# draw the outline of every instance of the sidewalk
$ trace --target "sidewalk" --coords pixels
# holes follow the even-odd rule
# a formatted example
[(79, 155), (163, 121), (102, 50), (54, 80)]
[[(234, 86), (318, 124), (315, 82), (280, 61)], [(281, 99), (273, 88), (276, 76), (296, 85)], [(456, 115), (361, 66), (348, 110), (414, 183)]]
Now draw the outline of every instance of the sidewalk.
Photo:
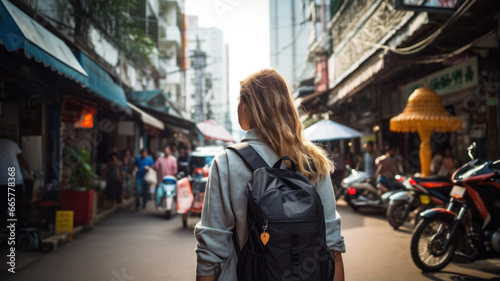
[[(42, 251), (38, 251), (30, 252), (18, 250), (16, 252), (16, 272), (26, 267), (30, 264), (43, 257), (47, 253), (58, 249), (66, 243), (72, 240), (67, 238), (71, 235), (73, 235), (73, 239), (81, 233), (92, 230), (94, 226), (98, 224), (116, 212), (130, 207), (135, 201), (135, 196), (109, 209), (104, 210), (96, 215), (93, 219), (92, 223), (86, 226), (77, 226), (73, 228), (73, 233), (71, 234), (56, 234), (43, 240), (42, 243)], [(2, 262), (0, 266), (0, 280), (10, 275), (7, 271), (7, 264)], [(2, 261), (6, 255), (3, 253), (5, 249), (1, 248)]]

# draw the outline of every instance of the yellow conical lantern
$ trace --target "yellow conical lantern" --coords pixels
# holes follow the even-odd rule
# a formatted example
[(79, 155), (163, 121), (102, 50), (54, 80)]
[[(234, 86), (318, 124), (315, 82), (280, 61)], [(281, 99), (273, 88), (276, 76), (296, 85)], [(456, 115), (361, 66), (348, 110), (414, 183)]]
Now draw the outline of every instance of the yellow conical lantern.
[(431, 151), (430, 140), (431, 136), (434, 131), (449, 132), (453, 132), (462, 129), (462, 121), (458, 118), (453, 116), (446, 111), (443, 105), (441, 97), (437, 93), (431, 89), (426, 87), (422, 87), (415, 90), (409, 97), (407, 106), (402, 113), (395, 117), (391, 118), (390, 123), (390, 130), (397, 132), (418, 132), (421, 141), (420, 150), (420, 154), (421, 170), (422, 176), (430, 176), (430, 166), (432, 150)]

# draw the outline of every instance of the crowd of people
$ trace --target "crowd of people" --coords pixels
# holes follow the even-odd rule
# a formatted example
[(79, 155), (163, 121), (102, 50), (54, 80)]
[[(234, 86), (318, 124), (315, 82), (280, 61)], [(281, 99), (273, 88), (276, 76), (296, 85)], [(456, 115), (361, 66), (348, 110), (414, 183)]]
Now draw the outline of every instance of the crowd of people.
[[(157, 154), (156, 160), (153, 160), (153, 156), (144, 148), (140, 150), (140, 154), (134, 158), (128, 149), (122, 151), (121, 157), (115, 152), (110, 153), (106, 167), (100, 177), (107, 182), (104, 193), (108, 201), (114, 204), (122, 202), (127, 195), (136, 195), (136, 210), (143, 209), (147, 206), (150, 191), (154, 190), (154, 187), (162, 181), (165, 176), (176, 176), (181, 172), (187, 176), (189, 173), (189, 152), (188, 148), (166, 145), (162, 153)], [(150, 181), (146, 176), (151, 177), (155, 177), (155, 181)], [(152, 186), (151, 182), (155, 183)]]
[[(380, 184), (383, 193), (390, 189), (391, 182), (397, 174), (404, 174), (403, 164), (404, 160), (397, 152), (398, 148), (396, 145), (390, 144), (385, 147), (383, 154), (378, 153), (375, 148), (375, 142), (369, 141), (364, 144), (364, 152), (363, 156), (354, 156), (350, 151), (344, 154), (340, 153), (338, 147), (334, 147), (330, 155), (335, 164), (335, 171), (332, 176), (332, 180), (339, 183), (345, 176), (345, 168), (348, 164), (352, 168), (359, 170), (363, 170), (367, 172), (373, 182)], [(436, 149), (431, 162), (431, 175), (451, 177), (457, 166), (456, 160), (453, 156), (451, 146), (445, 143), (440, 149)]]

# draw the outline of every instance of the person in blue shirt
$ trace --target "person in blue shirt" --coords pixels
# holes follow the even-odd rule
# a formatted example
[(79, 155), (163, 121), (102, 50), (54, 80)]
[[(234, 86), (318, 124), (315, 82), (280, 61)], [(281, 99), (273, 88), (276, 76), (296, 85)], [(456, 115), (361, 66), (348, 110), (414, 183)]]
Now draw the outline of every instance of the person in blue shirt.
[(142, 206), (143, 210), (146, 206), (149, 194), (148, 193), (148, 185), (144, 181), (145, 173), (154, 166), (154, 162), (152, 158), (148, 154), (147, 149), (142, 149), (140, 155), (135, 160), (133, 165), (136, 172), (136, 210), (138, 210), (140, 205), (140, 201), (141, 195), (143, 199)]
[(368, 174), (373, 181), (375, 178), (375, 173), (377, 168), (375, 164), (376, 154), (374, 150), (374, 145), (373, 141), (368, 141), (364, 146), (366, 153), (365, 151), (364, 160), (364, 166), (365, 170)]

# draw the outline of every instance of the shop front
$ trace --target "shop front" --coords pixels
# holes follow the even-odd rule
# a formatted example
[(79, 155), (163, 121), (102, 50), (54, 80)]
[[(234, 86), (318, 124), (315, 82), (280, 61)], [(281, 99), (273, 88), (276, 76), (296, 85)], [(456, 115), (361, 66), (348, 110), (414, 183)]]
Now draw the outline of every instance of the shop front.
[(446, 67), (436, 72), (404, 85), (400, 87), (401, 100), (404, 104), (413, 90), (426, 85), (437, 92), (443, 100), (443, 104), (448, 112), (460, 118), (463, 123), (462, 130), (454, 133), (434, 133), (432, 140), (433, 151), (438, 152), (445, 146), (451, 146), (453, 153), (460, 164), (467, 162), (466, 148), (474, 141), (478, 146), (477, 157), (484, 159), (495, 159), (497, 154), (498, 146), (496, 139), (497, 132), (496, 107), (491, 101), (496, 94), (496, 89), (488, 76), (481, 75), (488, 72), (487, 67), (488, 63), (480, 57), (468, 54), (461, 56), (461, 61), (451, 66)]

